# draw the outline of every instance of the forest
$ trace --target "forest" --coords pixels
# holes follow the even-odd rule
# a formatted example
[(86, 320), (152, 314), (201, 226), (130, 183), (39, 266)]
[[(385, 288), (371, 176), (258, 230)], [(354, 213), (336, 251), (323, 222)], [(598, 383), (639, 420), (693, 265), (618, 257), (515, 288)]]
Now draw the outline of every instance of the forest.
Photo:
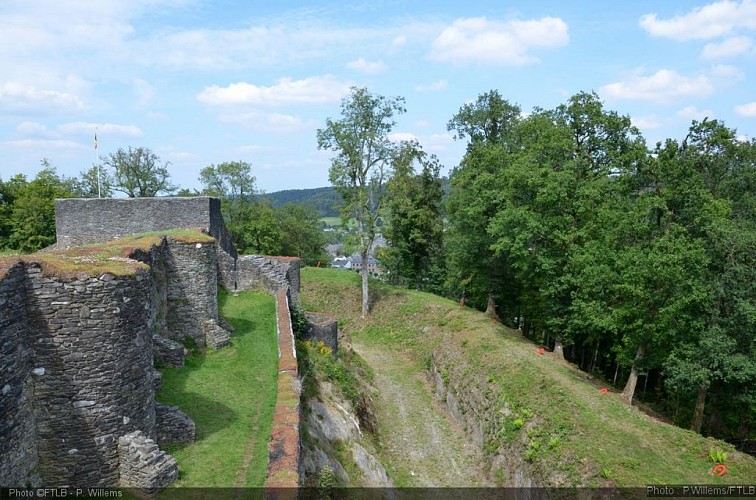
[[(756, 139), (744, 139), (717, 119), (693, 121), (686, 135), (649, 146), (629, 118), (607, 109), (595, 93), (580, 92), (553, 109), (523, 110), (493, 90), (464, 105), (448, 122), (448, 129), (468, 145), (462, 161), (450, 171), (448, 191), (440, 175), (441, 165), (416, 142), (390, 144), (387, 137), (394, 124), (393, 116), (403, 112), (403, 100), (372, 96), (364, 89), (355, 89), (342, 105), (342, 120), (330, 121), (318, 133), (319, 148), (336, 151), (330, 181), (344, 199), (343, 218), (356, 217), (361, 207), (372, 214), (357, 225), (369, 246), (379, 227), (390, 245), (378, 254), (392, 283), (442, 295), (480, 309), (594, 376), (622, 390), (624, 398), (667, 420), (700, 433), (724, 439), (753, 454), (756, 444), (756, 171)], [(201, 170), (202, 191), (180, 190), (177, 194), (221, 196), (228, 225), (241, 252), (299, 255), (311, 266), (322, 258), (323, 237), (316, 210), (291, 204), (278, 208), (256, 197), (252, 164), (228, 161)], [(32, 252), (55, 242), (53, 198), (96, 195), (97, 173), (90, 169), (79, 178), (60, 177), (46, 159), (44, 169), (31, 181), (19, 175), (0, 181), (0, 250)], [(378, 174), (366, 169), (363, 185), (350, 184), (348, 154), (356, 154), (345, 123), (368, 116), (378, 121), (369, 138), (383, 164)], [(120, 177), (136, 149), (112, 154), (104, 168), (106, 195), (120, 189), (127, 197), (177, 193), (170, 184), (146, 191), (124, 191), (128, 175)]]

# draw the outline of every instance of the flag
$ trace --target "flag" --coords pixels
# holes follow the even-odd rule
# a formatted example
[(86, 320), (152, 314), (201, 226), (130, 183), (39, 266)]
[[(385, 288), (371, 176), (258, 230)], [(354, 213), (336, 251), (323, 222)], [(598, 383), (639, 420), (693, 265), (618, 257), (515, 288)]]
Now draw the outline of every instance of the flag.
[(94, 140), (93, 145), (94, 143), (94, 149), (97, 150), (98, 148), (98, 141), (96, 132), (94, 136)]

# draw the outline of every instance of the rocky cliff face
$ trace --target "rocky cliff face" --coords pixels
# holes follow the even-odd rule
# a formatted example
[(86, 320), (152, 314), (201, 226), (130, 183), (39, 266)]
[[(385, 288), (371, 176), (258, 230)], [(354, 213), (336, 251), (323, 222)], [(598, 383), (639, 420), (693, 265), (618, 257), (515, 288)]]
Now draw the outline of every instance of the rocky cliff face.
[(306, 481), (311, 485), (322, 486), (328, 475), (332, 473), (336, 484), (352, 486), (373, 487), (391, 487), (393, 484), (380, 461), (372, 451), (371, 437), (365, 424), (361, 424), (356, 411), (349, 402), (340, 396), (331, 383), (320, 382), (320, 394), (316, 397), (306, 398), (304, 402), (304, 419), (301, 424), (305, 430), (303, 441), (303, 462)]

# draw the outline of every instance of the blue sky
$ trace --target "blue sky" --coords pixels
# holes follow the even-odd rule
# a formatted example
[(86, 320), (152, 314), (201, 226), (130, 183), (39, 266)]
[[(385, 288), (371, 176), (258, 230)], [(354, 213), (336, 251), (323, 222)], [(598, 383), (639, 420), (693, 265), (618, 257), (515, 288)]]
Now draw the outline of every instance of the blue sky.
[(19, 172), (33, 178), (45, 157), (65, 176), (76, 176), (97, 161), (92, 138), (97, 130), (101, 155), (126, 147), (147, 147), (168, 162), (173, 181), (187, 188), (199, 188), (198, 173), (206, 165), (239, 160), (250, 162), (259, 188), (266, 191), (327, 186), (330, 152), (316, 150), (316, 131), (328, 117), (338, 118), (341, 100), (351, 85), (367, 86), (372, 93), (406, 98), (407, 113), (398, 119), (394, 138), (417, 138), (425, 150), (438, 156), (446, 172), (460, 161), (465, 145), (453, 140), (445, 125), (462, 104), (493, 88), (525, 110), (556, 107), (578, 91), (596, 91), (608, 108), (631, 117), (650, 145), (669, 137), (682, 140), (692, 119), (717, 118), (750, 139), (756, 132), (756, 0), (692, 1), (401, 1), (333, 2), (178, 0), (2, 0), (0, 9), (0, 177), (4, 180)]

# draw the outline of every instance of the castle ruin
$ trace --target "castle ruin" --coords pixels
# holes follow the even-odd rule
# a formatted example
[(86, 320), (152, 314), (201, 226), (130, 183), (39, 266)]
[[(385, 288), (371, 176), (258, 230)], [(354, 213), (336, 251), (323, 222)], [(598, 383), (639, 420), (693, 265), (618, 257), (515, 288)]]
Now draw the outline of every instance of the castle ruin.
[[(226, 230), (216, 197), (125, 199), (56, 199), (56, 247), (34, 255), (0, 257), (0, 476), (0, 485), (7, 487), (134, 487), (151, 493), (173, 482), (178, 476), (176, 460), (159, 449), (168, 444), (194, 441), (194, 424), (182, 411), (156, 402), (154, 397), (160, 386), (160, 375), (154, 364), (183, 366), (184, 344), (187, 340), (201, 347), (221, 348), (229, 342), (229, 329), (218, 316), (217, 286), (233, 290), (262, 290), (283, 296), (287, 303), (299, 304), (299, 259), (238, 255)], [(134, 233), (156, 232), (136, 239)], [(193, 231), (174, 232), (174, 228), (189, 228)], [(295, 451), (298, 455), (298, 429)]]

